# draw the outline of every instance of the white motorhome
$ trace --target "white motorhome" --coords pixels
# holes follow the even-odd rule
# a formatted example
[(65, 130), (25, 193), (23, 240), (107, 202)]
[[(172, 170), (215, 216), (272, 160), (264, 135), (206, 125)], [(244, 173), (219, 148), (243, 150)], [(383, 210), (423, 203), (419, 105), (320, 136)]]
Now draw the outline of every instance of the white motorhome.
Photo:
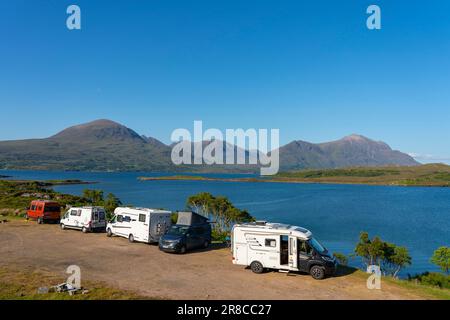
[(119, 207), (115, 209), (113, 220), (106, 225), (107, 236), (115, 235), (128, 238), (130, 242), (139, 241), (137, 242), (153, 243), (158, 242), (160, 237), (165, 234), (165, 233), (171, 225), (171, 212), (163, 210), (144, 208), (137, 208)]
[(71, 228), (72, 229), (78, 229), (85, 233), (92, 231), (100, 230), (104, 231), (106, 226), (106, 215), (105, 211), (103, 207), (73, 207), (66, 211), (63, 217), (60, 222), (61, 229)]
[(252, 271), (256, 273), (261, 273), (266, 269), (275, 269), (286, 272), (293, 271), (310, 273), (313, 278), (318, 279), (322, 279), (327, 275), (331, 275), (335, 272), (337, 263), (335, 258), (314, 238), (309, 230), (300, 227), (276, 223), (269, 223), (263, 221), (254, 223), (238, 224), (232, 228), (231, 245), (233, 257), (233, 263), (239, 265), (250, 266)]

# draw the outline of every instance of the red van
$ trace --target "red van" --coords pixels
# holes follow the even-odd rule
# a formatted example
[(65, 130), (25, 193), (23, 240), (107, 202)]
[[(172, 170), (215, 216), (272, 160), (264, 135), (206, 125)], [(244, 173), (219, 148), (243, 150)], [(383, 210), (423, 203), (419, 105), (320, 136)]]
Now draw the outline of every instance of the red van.
[(59, 223), (61, 211), (61, 206), (59, 203), (51, 201), (36, 200), (31, 202), (30, 207), (27, 212), (27, 219), (36, 220), (40, 225), (45, 221)]

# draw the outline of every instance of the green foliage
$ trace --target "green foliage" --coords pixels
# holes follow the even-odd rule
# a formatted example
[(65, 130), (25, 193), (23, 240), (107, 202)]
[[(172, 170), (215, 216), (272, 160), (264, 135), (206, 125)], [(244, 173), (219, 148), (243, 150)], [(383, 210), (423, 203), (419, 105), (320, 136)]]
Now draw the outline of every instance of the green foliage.
[(397, 246), (391, 243), (386, 242), (384, 246), (383, 263), (383, 269), (396, 278), (403, 267), (410, 265), (412, 260), (406, 247)]
[(388, 274), (396, 278), (401, 270), (401, 269), (411, 264), (411, 258), (406, 247), (400, 247), (388, 242), (383, 241), (379, 237), (375, 237), (371, 240), (367, 232), (361, 232), (359, 241), (355, 248), (355, 255), (361, 257), (363, 262), (366, 266), (373, 265), (378, 265), (384, 274)]
[(424, 272), (424, 273), (410, 277), (409, 275), (408, 280), (413, 281), (417, 281), (421, 283), (422, 284), (432, 286), (436, 286), (442, 289), (450, 289), (450, 276), (445, 274), (437, 273)]
[[(37, 199), (57, 201), (63, 208), (69, 206), (75, 207), (88, 205), (101, 206), (105, 207), (106, 213), (110, 216), (116, 207), (121, 205), (121, 201), (117, 197), (110, 193), (104, 199), (103, 191), (97, 190), (84, 190), (82, 197), (59, 193), (50, 188), (54, 182), (26, 181), (0, 181), (0, 208), (15, 210), (25, 213), (26, 210), (29, 206), (31, 201)], [(65, 183), (65, 181), (58, 181), (58, 183)]]
[(171, 218), (171, 220), (172, 224), (176, 224), (178, 219), (178, 214), (179, 213), (176, 212), (172, 213)]
[(348, 258), (345, 254), (339, 253), (335, 253), (333, 254), (334, 256), (337, 260), (339, 264), (343, 266), (347, 266), (348, 264)]
[(433, 255), (430, 260), (432, 263), (440, 267), (442, 271), (446, 273), (447, 274), (449, 274), (450, 262), (450, 248), (448, 247), (443, 246), (434, 251)]
[(104, 193), (100, 190), (94, 190), (85, 189), (83, 192), (83, 197), (88, 201), (90, 205), (95, 206), (100, 206), (104, 207), (107, 215), (107, 220), (111, 220), (115, 209), (116, 208), (123, 204), (122, 203), (119, 198), (114, 195), (115, 194), (109, 193), (104, 199)]
[(245, 210), (240, 210), (233, 205), (228, 198), (221, 196), (214, 196), (209, 193), (203, 192), (189, 197), (187, 201), (187, 209), (193, 211), (208, 217), (213, 223), (213, 239), (218, 240), (226, 238), (229, 234), (232, 226), (237, 223), (250, 222), (256, 220)]

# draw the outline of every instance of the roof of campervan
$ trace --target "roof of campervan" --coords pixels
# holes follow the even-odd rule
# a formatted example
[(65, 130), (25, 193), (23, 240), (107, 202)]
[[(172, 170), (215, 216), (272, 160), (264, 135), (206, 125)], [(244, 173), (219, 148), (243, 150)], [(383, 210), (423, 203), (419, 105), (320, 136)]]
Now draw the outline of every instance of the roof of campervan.
[(56, 201), (50, 200), (33, 200), (30, 202), (35, 203), (51, 204), (55, 204), (59, 205), (60, 204)]
[(178, 216), (177, 225), (186, 225), (188, 226), (208, 223), (208, 219), (205, 217), (199, 214), (192, 212), (178, 212)]
[(132, 214), (147, 213), (149, 214), (154, 213), (171, 213), (171, 211), (164, 210), (158, 209), (145, 208), (137, 207), (133, 208), (129, 207), (117, 207), (114, 211), (115, 214), (120, 213), (127, 213)]
[(310, 239), (312, 236), (312, 232), (302, 227), (285, 224), (279, 223), (271, 223), (263, 221), (254, 222), (234, 225), (234, 228), (242, 228), (249, 229), (253, 231), (266, 231), (264, 232), (270, 231), (275, 233), (284, 234), (288, 233), (294, 236), (304, 239)]

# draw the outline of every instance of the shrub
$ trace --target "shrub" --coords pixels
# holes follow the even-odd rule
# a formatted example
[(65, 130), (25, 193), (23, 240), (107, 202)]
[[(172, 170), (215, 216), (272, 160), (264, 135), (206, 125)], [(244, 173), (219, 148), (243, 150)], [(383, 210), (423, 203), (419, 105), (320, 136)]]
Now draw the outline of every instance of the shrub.
[(348, 264), (348, 258), (345, 254), (339, 253), (335, 253), (333, 254), (334, 256), (337, 260), (340, 265), (347, 266)]
[(450, 276), (444, 274), (432, 272), (432, 273), (428, 272), (424, 272), (424, 273), (418, 275), (412, 276), (414, 277), (409, 276), (409, 280), (412, 281), (416, 280), (422, 284), (426, 285), (435, 286), (436, 286), (442, 289), (450, 289)]

